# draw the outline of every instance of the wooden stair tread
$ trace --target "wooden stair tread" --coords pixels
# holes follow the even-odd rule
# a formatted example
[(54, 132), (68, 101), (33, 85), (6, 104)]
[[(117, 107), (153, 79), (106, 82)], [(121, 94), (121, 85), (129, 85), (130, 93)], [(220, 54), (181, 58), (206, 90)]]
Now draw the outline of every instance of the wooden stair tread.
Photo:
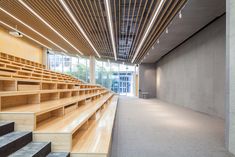
[(110, 145), (111, 145), (112, 131), (113, 126), (114, 122), (117, 105), (117, 102), (118, 96), (114, 96), (111, 102), (105, 110), (100, 118), (100, 119), (92, 121), (88, 130), (83, 130), (78, 133), (74, 138), (74, 142), (71, 154), (108, 154)]
[(57, 100), (53, 100), (45, 102), (43, 102), (39, 104), (30, 104), (22, 105), (11, 107), (6, 108), (1, 111), (2, 113), (7, 112), (22, 112), (31, 113), (40, 114), (56, 109), (72, 103), (80, 101), (90, 97), (104, 93), (106, 92), (101, 92), (99, 93), (91, 94), (87, 94), (83, 96), (77, 96), (66, 98), (61, 99)]
[(97, 101), (91, 102), (85, 105), (80, 106), (79, 108), (72, 112), (66, 115), (59, 117), (51, 118), (45, 121), (44, 121), (40, 124), (38, 126), (35, 132), (36, 133), (50, 133), (48, 132), (55, 133), (59, 132), (62, 133), (72, 133), (77, 130), (77, 128), (81, 127), (84, 122), (85, 122), (100, 108), (106, 100), (112, 96), (112, 94), (107, 94), (109, 95), (105, 96), (99, 100)]
[(93, 88), (79, 89), (73, 88), (75, 89), (54, 89), (42, 90), (38, 90), (22, 91), (4, 91), (0, 92), (0, 96), (8, 96), (23, 95), (29, 95), (33, 94), (46, 93), (62, 92), (78, 91), (94, 90), (100, 90), (104, 88)]

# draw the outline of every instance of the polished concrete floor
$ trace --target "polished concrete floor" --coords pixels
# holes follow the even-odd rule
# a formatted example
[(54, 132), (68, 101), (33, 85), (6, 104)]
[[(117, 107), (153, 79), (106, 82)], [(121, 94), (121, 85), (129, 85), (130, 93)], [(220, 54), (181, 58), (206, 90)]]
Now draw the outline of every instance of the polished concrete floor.
[(168, 104), (156, 99), (141, 99), (130, 97), (120, 96), (116, 119), (115, 122), (113, 139), (111, 157), (232, 157), (232, 155), (225, 150), (224, 143), (224, 121), (218, 118), (209, 116), (208, 115), (193, 111), (189, 109), (174, 105)]

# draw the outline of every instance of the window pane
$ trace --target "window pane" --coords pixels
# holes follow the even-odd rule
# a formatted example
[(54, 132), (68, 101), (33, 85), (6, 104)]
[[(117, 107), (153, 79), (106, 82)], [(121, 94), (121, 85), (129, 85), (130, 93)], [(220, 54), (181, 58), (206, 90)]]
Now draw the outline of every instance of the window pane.
[(64, 54), (63, 59), (63, 63), (64, 61), (63, 66), (63, 72), (67, 74), (71, 74), (71, 57), (69, 56), (65, 56)]
[(96, 79), (96, 83), (102, 85), (103, 83), (102, 82), (103, 68), (103, 62), (101, 61), (97, 61), (97, 59), (95, 64), (97, 65), (95, 65), (96, 73), (95, 75)]
[(55, 69), (54, 70), (58, 72), (63, 72), (63, 58), (62, 60), (63, 56), (59, 54), (55, 54)]

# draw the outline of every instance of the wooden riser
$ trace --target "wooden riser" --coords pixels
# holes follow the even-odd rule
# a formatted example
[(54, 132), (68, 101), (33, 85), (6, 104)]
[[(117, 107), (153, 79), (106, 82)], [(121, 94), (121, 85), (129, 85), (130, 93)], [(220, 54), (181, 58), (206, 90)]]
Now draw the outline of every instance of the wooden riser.
[(36, 141), (51, 142), (52, 146), (51, 148), (53, 152), (69, 152), (71, 151), (72, 143), (72, 134), (68, 133), (67, 134), (65, 133), (39, 133), (41, 134), (37, 133), (33, 133), (33, 140)]
[(0, 111), (0, 119), (3, 120), (10, 121), (14, 121), (15, 123), (15, 130), (18, 131), (30, 131), (34, 130), (35, 126), (35, 115), (32, 113), (1, 113)]

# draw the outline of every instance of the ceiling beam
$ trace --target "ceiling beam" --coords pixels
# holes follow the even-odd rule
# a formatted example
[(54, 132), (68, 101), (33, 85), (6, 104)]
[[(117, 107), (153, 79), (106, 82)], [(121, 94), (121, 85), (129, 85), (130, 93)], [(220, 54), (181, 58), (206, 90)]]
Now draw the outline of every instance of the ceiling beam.
[(17, 0), (26, 8), (34, 15), (47, 26), (60, 37), (67, 43), (77, 51), (80, 55), (85, 55), (71, 43), (64, 37), (55, 29), (47, 22), (38, 14), (29, 6), (22, 0)]
[(6, 14), (11, 17), (15, 20), (23, 25), (32, 31), (48, 41), (60, 49), (65, 52), (68, 52), (66, 50), (57, 44), (52, 41), (48, 38), (40, 33), (30, 26), (25, 23), (21, 20), (10, 13), (1, 7), (0, 6), (0, 11), (4, 12)]
[(165, 1), (166, 0), (161, 0), (160, 3), (159, 3), (157, 8), (151, 20), (151, 21), (148, 26), (142, 39), (138, 46), (133, 58), (131, 62), (134, 63), (135, 60), (137, 56), (145, 41), (150, 32), (151, 29), (154, 23), (160, 12), (161, 8), (162, 8)]
[(81, 32), (82, 34), (88, 42), (95, 52), (98, 57), (101, 58), (100, 54), (98, 52), (88, 37), (82, 27), (79, 23), (75, 17), (72, 12), (67, 5), (64, 0), (60, 0), (60, 2), (66, 11), (69, 15), (70, 17), (76, 25)]
[(114, 57), (116, 61), (117, 59), (117, 55), (115, 41), (114, 33), (113, 28), (113, 24), (110, 6), (110, 1), (108, 0), (103, 0), (105, 1), (105, 5), (106, 11), (108, 18), (109, 30), (112, 42)]

